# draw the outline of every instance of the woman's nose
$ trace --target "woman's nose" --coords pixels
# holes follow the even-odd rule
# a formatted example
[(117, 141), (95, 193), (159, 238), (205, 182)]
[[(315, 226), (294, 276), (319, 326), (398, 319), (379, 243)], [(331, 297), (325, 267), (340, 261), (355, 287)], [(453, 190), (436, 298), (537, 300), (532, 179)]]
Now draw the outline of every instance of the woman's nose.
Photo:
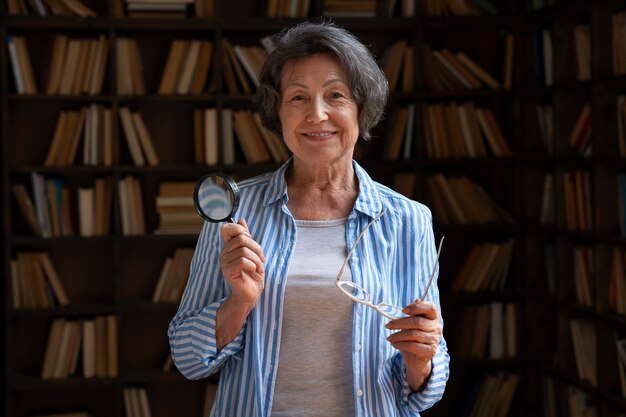
[(328, 119), (328, 111), (326, 102), (322, 98), (311, 99), (308, 109), (306, 121), (309, 123), (319, 123)]

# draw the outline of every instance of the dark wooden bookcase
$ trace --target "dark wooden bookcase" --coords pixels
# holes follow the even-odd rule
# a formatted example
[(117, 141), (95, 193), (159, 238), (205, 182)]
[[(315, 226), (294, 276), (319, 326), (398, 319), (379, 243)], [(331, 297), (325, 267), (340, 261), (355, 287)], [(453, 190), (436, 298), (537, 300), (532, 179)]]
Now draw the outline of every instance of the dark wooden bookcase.
[[(224, 81), (221, 40), (226, 38), (234, 44), (258, 45), (259, 39), (299, 20), (267, 17), (268, 1), (216, 2), (214, 18), (152, 19), (114, 17), (112, 0), (83, 0), (99, 14), (96, 18), (9, 16), (4, 8), (0, 24), (0, 105), (2, 222), (3, 328), (3, 373), (5, 381), (6, 415), (20, 417), (84, 410), (95, 416), (124, 416), (123, 388), (146, 387), (153, 416), (202, 416), (205, 385), (212, 381), (187, 381), (174, 370), (166, 373), (161, 370), (168, 352), (166, 329), (177, 305), (150, 302), (163, 262), (177, 247), (194, 247), (196, 235), (154, 235), (159, 219), (153, 202), (162, 181), (194, 181), (207, 171), (225, 171), (241, 179), (275, 168), (275, 164), (246, 164), (239, 152), (237, 164), (197, 165), (193, 159), (193, 110), (199, 108), (238, 109), (251, 107), (251, 96), (228, 94)], [(600, 416), (616, 417), (626, 412), (626, 399), (621, 396), (614, 332), (626, 329), (626, 319), (608, 309), (611, 248), (626, 245), (619, 233), (617, 174), (626, 172), (626, 161), (617, 155), (616, 96), (626, 93), (626, 77), (612, 75), (611, 15), (626, 8), (619, 0), (566, 1), (538, 10), (531, 10), (530, 1), (493, 1), (499, 12), (496, 16), (428, 17), (418, 6), (414, 17), (401, 17), (399, 0), (392, 16), (335, 18), (339, 24), (351, 30), (380, 57), (395, 40), (404, 39), (414, 48), (413, 90), (393, 93), (389, 111), (371, 142), (358, 144), (358, 160), (378, 180), (393, 187), (397, 173), (413, 175), (412, 196), (432, 206), (426, 183), (430, 175), (465, 176), (482, 186), (513, 218), (513, 222), (478, 225), (443, 225), (434, 211), (436, 236), (445, 235), (439, 282), (446, 334), (452, 359), (450, 380), (444, 399), (423, 415), (469, 416), (484, 377), (506, 371), (520, 377), (508, 416), (538, 416), (545, 412), (547, 378), (551, 378), (558, 415), (568, 415), (568, 387), (584, 391), (597, 405)], [(31, 172), (61, 178), (73, 186), (89, 185), (102, 176), (117, 180), (129, 174), (141, 180), (146, 235), (126, 237), (123, 233), (115, 184), (110, 235), (95, 237), (33, 238), (9, 188), (12, 183), (30, 184)], [(103, 33), (109, 40), (109, 55), (102, 93), (94, 96), (17, 95), (5, 40), (11, 35), (25, 36), (40, 90), (45, 80), (53, 32), (93, 38)], [(58, 317), (79, 319), (113, 314), (117, 321), (118, 378), (84, 378), (80, 376), (44, 381), (39, 378), (51, 320)], [(424, 109), (430, 105), (468, 102), (492, 110), (512, 150), (511, 157), (429, 158), (426, 150)], [(112, 166), (43, 167), (59, 111), (78, 108), (95, 102), (112, 109), (115, 158)], [(427, 87), (422, 45), (465, 52), (501, 82), (503, 77), (501, 40), (505, 32), (514, 36), (513, 78), (510, 88), (434, 92)], [(71, 299), (67, 306), (41, 309), (13, 309), (11, 298), (10, 261), (20, 251), (48, 251)], [(160, 96), (156, 93), (172, 39), (208, 39), (215, 44), (208, 83), (214, 86), (198, 96)], [(510, 358), (468, 357), (462, 315), (469, 309), (494, 303), (513, 304), (515, 313), (516, 354)], [(451, 284), (471, 245), (481, 243), (499, 243), (512, 240), (515, 244), (504, 290), (471, 292), (452, 291)], [(567, 230), (562, 176), (570, 170), (591, 172), (593, 225), (588, 232)], [(134, 167), (116, 111), (124, 105), (140, 112), (150, 131), (161, 164), (155, 167)], [(117, 95), (116, 38), (135, 38), (141, 52), (145, 95)], [(570, 318), (587, 318), (594, 324), (598, 380), (596, 387), (578, 377), (569, 326)], [(396, 106), (415, 105), (414, 144), (409, 158), (390, 162), (381, 157)], [(581, 244), (593, 248), (593, 306), (583, 307), (575, 300), (573, 247)], [(551, 29), (554, 42), (554, 82), (550, 87), (537, 84), (535, 72), (534, 32)], [(568, 146), (568, 137), (584, 102), (591, 104), (593, 125), (593, 155), (580, 157)], [(592, 53), (591, 80), (576, 81), (572, 29), (577, 23), (590, 24)], [(540, 102), (554, 106), (555, 151), (547, 152), (540, 138), (536, 107)], [(542, 225), (540, 221), (545, 173), (554, 174), (554, 222)], [(324, 0), (313, 0), (308, 16), (312, 19), (322, 15)]]

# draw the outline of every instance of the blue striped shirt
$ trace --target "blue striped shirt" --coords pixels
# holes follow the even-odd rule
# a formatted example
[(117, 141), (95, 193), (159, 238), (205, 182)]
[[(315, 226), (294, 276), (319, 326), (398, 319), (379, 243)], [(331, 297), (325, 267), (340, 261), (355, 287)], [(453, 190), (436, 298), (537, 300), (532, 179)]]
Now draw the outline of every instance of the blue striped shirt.
[[(241, 203), (236, 216), (245, 218), (252, 236), (263, 246), (266, 262), (265, 287), (258, 303), (246, 320), (239, 334), (221, 350), (217, 350), (215, 328), (217, 311), (230, 291), (222, 275), (218, 259), (222, 246), (219, 224), (206, 223), (200, 235), (192, 262), (190, 276), (178, 311), (169, 326), (168, 332), (173, 360), (180, 372), (189, 379), (201, 379), (220, 371), (220, 380), (212, 416), (248, 416), (267, 417), (272, 407), (272, 395), (278, 366), (283, 302), (289, 265), (297, 237), (297, 226), (287, 207), (288, 195), (284, 174), (291, 160), (275, 171), (240, 182)], [(385, 208), (387, 212), (365, 233), (350, 261), (353, 281), (370, 292), (374, 303), (383, 302), (404, 306), (421, 296), (436, 258), (431, 214), (428, 208), (372, 180), (355, 161), (354, 166), (359, 182), (359, 194), (346, 225), (346, 243), (349, 248), (367, 223)], [(402, 356), (385, 338), (392, 333), (384, 327), (387, 320), (371, 308), (355, 303), (352, 330), (352, 365), (355, 396), (345, 401), (354, 401), (356, 416), (418, 416), (442, 397), (449, 374), (449, 357), (443, 336), (432, 362), (432, 372), (425, 389), (413, 394), (408, 386)], [(435, 279), (426, 298), (435, 304), (440, 312), (439, 294)]]

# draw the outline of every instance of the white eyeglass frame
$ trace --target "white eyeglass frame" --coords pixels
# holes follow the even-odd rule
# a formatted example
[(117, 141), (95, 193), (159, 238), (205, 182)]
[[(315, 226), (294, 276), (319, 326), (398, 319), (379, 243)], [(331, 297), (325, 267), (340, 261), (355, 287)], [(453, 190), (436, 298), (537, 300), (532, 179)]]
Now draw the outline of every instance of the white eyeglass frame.
[[(373, 304), (371, 294), (352, 281), (346, 281), (342, 280), (345, 269), (357, 245), (367, 229), (383, 215), (386, 211), (384, 208), (380, 213), (369, 222), (366, 227), (362, 230), (353, 244), (345, 259), (337, 276), (335, 283), (338, 289), (355, 302), (366, 306), (376, 311), (387, 319), (394, 320), (401, 317), (393, 316), (384, 311), (384, 309), (395, 309), (402, 313), (402, 308), (394, 305), (385, 303)], [(437, 267), (444, 237), (442, 237), (440, 241), (436, 258), (426, 287), (420, 300), (424, 301), (433, 280)], [(351, 292), (347, 291), (344, 287), (345, 286), (362, 291), (365, 296), (364, 300), (354, 296)]]

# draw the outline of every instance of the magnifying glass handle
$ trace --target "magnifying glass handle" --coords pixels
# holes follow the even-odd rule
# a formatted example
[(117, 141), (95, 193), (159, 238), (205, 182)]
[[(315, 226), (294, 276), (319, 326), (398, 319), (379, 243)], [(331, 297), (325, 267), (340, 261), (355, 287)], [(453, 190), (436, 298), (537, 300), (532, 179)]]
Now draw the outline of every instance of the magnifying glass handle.
[(230, 223), (236, 223), (232, 217), (229, 217), (228, 220)]

